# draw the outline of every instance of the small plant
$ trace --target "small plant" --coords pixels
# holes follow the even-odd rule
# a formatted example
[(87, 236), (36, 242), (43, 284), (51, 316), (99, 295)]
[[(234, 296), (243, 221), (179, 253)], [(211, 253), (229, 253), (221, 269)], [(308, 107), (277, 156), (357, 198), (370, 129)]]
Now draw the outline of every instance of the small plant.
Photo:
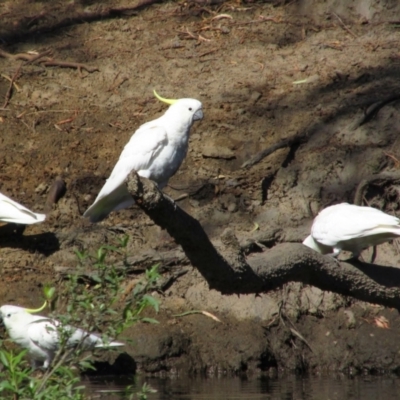
[(147, 400), (149, 394), (152, 394), (157, 392), (157, 390), (153, 388), (148, 384), (144, 382), (139, 392), (135, 392), (135, 386), (137, 385), (130, 385), (126, 387), (123, 399), (130, 400), (135, 400), (133, 399), (142, 400)]
[(136, 398), (139, 400), (147, 400), (148, 398), (148, 394), (156, 393), (157, 391), (148, 384), (145, 382), (142, 386), (140, 392), (135, 393)]
[(18, 399), (23, 392), (23, 387), (26, 383), (27, 378), (29, 375), (29, 368), (26, 368), (23, 364), (23, 359), (27, 352), (26, 350), (23, 350), (19, 353), (15, 355), (13, 351), (2, 350), (0, 352), (0, 359), (4, 369), (2, 375), (6, 375), (8, 379), (3, 379), (0, 383), (0, 393), (5, 391), (9, 393), (13, 396), (13, 399)]
[[(127, 291), (124, 285), (126, 278), (125, 268), (118, 268), (108, 263), (107, 257), (110, 253), (126, 258), (128, 237), (124, 237), (116, 246), (103, 245), (93, 254), (86, 251), (77, 252), (78, 264), (76, 273), (68, 275), (67, 279), (60, 283), (58, 288), (51, 286), (44, 286), (44, 296), (51, 309), (50, 315), (46, 318), (51, 326), (48, 331), (54, 329), (58, 344), (58, 348), (49, 368), (38, 378), (28, 365), (25, 356), (28, 351), (22, 350), (18, 354), (0, 347), (0, 360), (4, 368), (0, 372), (0, 399), (4, 394), (15, 400), (41, 400), (86, 399), (82, 386), (79, 386), (79, 371), (93, 368), (90, 358), (95, 351), (91, 348), (88, 355), (87, 340), (91, 332), (102, 331), (101, 342), (107, 345), (128, 327), (140, 321), (158, 323), (155, 319), (141, 316), (143, 312), (148, 306), (158, 312), (159, 302), (148, 293), (159, 277), (158, 266), (154, 266), (146, 272), (142, 280), (137, 283), (133, 290)], [(144, 400), (153, 390), (145, 383), (136, 398)], [(76, 326), (87, 332), (75, 339), (77, 335), (73, 336), (76, 331)]]

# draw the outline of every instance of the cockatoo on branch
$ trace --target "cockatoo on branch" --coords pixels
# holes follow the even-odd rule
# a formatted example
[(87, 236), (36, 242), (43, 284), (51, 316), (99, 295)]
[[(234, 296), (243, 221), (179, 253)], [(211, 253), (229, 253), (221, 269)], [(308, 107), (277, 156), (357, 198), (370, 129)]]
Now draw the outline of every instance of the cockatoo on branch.
[(35, 213), (26, 208), (20, 204), (12, 200), (6, 196), (0, 193), (0, 221), (4, 222), (22, 224), (32, 224), (44, 221), (46, 217), (46, 214), (41, 214)]
[(400, 221), (397, 217), (389, 215), (377, 209), (371, 207), (357, 206), (346, 203), (342, 203), (325, 208), (319, 213), (314, 220), (311, 230), (311, 234), (303, 242), (303, 244), (322, 254), (331, 254), (336, 258), (342, 250), (351, 251), (354, 257), (358, 257), (362, 250), (368, 247), (378, 245), (400, 236)]
[(92, 205), (84, 212), (84, 217), (88, 217), (91, 222), (98, 222), (107, 217), (110, 212), (129, 207), (135, 202), (127, 190), (124, 182), (129, 173), (134, 170), (141, 176), (155, 181), (160, 189), (166, 186), (169, 180), (176, 172), (182, 163), (187, 153), (190, 128), (195, 121), (203, 119), (202, 103), (195, 99), (186, 98), (175, 100), (162, 98), (154, 91), (155, 96), (160, 100), (170, 105), (164, 115), (139, 127), (133, 135), (123, 150), (118, 161), (111, 174)]
[(105, 342), (98, 336), (87, 332), (81, 329), (72, 327), (68, 325), (64, 326), (58, 321), (50, 318), (32, 314), (41, 311), (46, 307), (46, 301), (41, 308), (34, 310), (11, 305), (3, 305), (0, 309), (0, 315), (11, 339), (16, 343), (28, 351), (34, 367), (39, 367), (41, 362), (44, 368), (48, 368), (60, 346), (62, 339), (60, 339), (65, 337), (67, 349), (73, 347), (80, 345), (82, 349), (87, 350), (95, 348), (103, 348), (123, 346), (124, 344), (120, 342)]

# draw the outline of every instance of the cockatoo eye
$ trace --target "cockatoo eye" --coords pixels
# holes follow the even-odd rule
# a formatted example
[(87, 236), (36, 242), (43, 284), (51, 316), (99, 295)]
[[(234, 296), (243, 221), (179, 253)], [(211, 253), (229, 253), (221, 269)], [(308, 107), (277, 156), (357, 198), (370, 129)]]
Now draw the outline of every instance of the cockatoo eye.
[(6, 315), (7, 318), (11, 317), (11, 314), (10, 313)]
[(192, 111), (192, 108), (190, 106), (189, 111)]

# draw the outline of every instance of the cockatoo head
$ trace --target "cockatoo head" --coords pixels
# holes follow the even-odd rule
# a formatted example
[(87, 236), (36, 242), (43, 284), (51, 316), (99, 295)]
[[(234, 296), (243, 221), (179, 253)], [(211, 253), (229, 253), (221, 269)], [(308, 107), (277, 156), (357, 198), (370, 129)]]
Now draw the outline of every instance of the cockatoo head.
[(10, 305), (5, 305), (0, 307), (0, 316), (7, 330), (12, 329), (13, 326), (20, 324), (24, 324), (29, 323), (32, 319), (32, 313), (41, 312), (45, 307), (47, 303), (46, 301), (41, 308), (35, 309), (29, 309), (21, 307)]
[(190, 98), (174, 99), (167, 99), (163, 98), (157, 94), (155, 90), (154, 91), (155, 96), (161, 101), (165, 103), (170, 105), (170, 107), (164, 115), (176, 119), (180, 119), (184, 121), (188, 121), (191, 126), (194, 121), (203, 119), (202, 103), (195, 99)]

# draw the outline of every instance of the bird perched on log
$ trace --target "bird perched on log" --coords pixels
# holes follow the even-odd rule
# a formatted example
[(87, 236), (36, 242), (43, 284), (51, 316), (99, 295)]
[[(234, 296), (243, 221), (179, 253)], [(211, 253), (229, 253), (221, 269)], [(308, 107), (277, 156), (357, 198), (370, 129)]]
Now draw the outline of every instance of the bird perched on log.
[(106, 343), (98, 336), (87, 332), (81, 329), (72, 327), (68, 325), (62, 326), (60, 322), (56, 320), (38, 315), (32, 314), (43, 310), (47, 304), (46, 301), (41, 308), (34, 310), (11, 305), (4, 305), (0, 307), (0, 315), (11, 339), (20, 346), (27, 350), (32, 362), (33, 367), (43, 366), (43, 368), (48, 368), (60, 346), (60, 333), (64, 339), (65, 337), (67, 349), (80, 345), (82, 349), (87, 350), (95, 348), (102, 348), (123, 346), (125, 343), (117, 342), (112, 342)]
[(195, 99), (185, 98), (176, 100), (162, 98), (154, 91), (155, 96), (160, 100), (170, 105), (164, 115), (139, 127), (133, 135), (123, 150), (118, 161), (111, 174), (92, 205), (84, 212), (84, 217), (88, 217), (91, 222), (98, 222), (107, 217), (110, 212), (129, 207), (135, 202), (125, 187), (124, 180), (133, 169), (141, 176), (155, 181), (160, 189), (166, 186), (170, 178), (176, 173), (187, 153), (190, 128), (195, 121), (203, 118), (202, 103)]
[(346, 203), (341, 203), (324, 209), (315, 217), (311, 230), (311, 234), (303, 242), (303, 244), (322, 254), (330, 254), (337, 257), (342, 250), (348, 251), (352, 252), (354, 257), (358, 257), (363, 250), (371, 246), (378, 245), (400, 236), (400, 221), (397, 217), (389, 215), (375, 208), (353, 205)]
[(18, 203), (12, 200), (6, 196), (0, 193), (0, 221), (4, 222), (22, 224), (33, 224), (44, 221), (47, 215), (43, 214), (35, 213)]

